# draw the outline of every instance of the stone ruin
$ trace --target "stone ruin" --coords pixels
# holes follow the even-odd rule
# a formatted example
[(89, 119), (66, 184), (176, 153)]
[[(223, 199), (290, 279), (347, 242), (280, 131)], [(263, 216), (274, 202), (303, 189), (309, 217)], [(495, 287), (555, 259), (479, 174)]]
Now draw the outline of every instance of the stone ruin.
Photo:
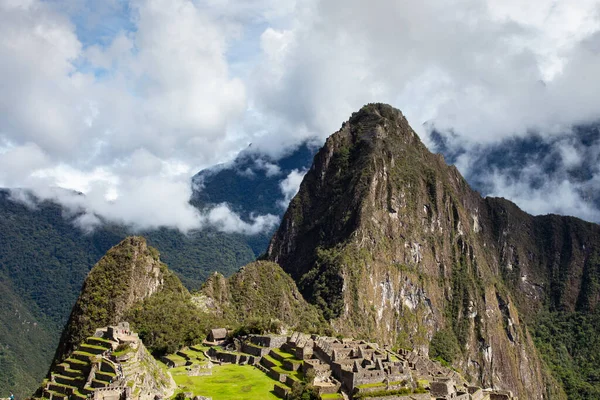
[[(277, 335), (252, 335), (236, 340), (227, 347), (220, 350), (216, 347), (211, 348), (208, 353), (214, 363), (252, 364), (282, 384), (275, 384), (274, 391), (279, 397), (285, 398), (294, 383), (293, 372), (299, 370), (306, 376), (313, 376), (311, 384), (318, 390), (320, 395), (337, 393), (341, 390), (352, 398), (356, 396), (373, 400), (484, 400), (517, 400), (512, 393), (469, 386), (458, 373), (414, 351), (403, 350), (396, 352), (386, 347), (360, 340), (344, 339), (294, 332), (289, 337)], [(417, 381), (428, 381), (427, 393), (410, 392), (419, 387)], [(289, 359), (281, 358), (283, 353), (288, 354)], [(410, 394), (393, 394), (406, 392)]]
[[(320, 371), (315, 370), (315, 376), (324, 376), (330, 370), (331, 376), (341, 383), (348, 393), (361, 393), (361, 386), (365, 385), (382, 390), (394, 390), (413, 385), (412, 378), (404, 363), (397, 361), (392, 361), (391, 355), (387, 352), (379, 350), (378, 345), (362, 341), (340, 340), (328, 337), (314, 337), (311, 342), (306, 341), (309, 346), (312, 341), (312, 353), (320, 363), (312, 363), (313, 367), (317, 367)], [(301, 351), (310, 354), (311, 350)]]
[(211, 329), (207, 338), (205, 342), (206, 345), (210, 346), (217, 345), (221, 345), (227, 342), (227, 333), (228, 335), (227, 329), (223, 328), (217, 328), (215, 329)]
[(469, 385), (463, 386), (457, 385), (457, 382), (451, 378), (438, 378), (430, 383), (430, 395), (437, 400), (518, 400), (510, 391), (506, 391), (490, 389), (483, 389), (479, 387)]
[[(51, 400), (74, 400), (152, 400), (157, 393), (165, 393), (169, 390), (164, 386), (155, 379), (159, 366), (154, 364), (154, 360), (144, 347), (137, 334), (131, 331), (128, 322), (122, 322), (116, 325), (97, 329), (93, 335), (87, 338), (62, 362), (52, 368), (49, 375), (36, 395)], [(155, 368), (155, 371), (150, 371), (153, 364)]]

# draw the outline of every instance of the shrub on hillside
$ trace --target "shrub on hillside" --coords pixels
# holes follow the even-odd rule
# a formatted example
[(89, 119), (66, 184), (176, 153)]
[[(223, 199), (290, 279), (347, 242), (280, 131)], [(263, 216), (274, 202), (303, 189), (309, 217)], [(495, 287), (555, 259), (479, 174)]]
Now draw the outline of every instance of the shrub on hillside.
[(452, 364), (457, 359), (460, 354), (460, 346), (454, 332), (450, 329), (442, 329), (434, 334), (430, 343), (429, 354), (430, 358), (437, 359), (443, 363)]

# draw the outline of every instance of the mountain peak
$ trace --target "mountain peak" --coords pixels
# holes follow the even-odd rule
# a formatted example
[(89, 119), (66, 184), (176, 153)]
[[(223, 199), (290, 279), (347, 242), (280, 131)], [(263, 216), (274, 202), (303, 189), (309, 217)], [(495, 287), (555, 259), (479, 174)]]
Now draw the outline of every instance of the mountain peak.
[(387, 104), (381, 103), (371, 103), (364, 106), (358, 111), (353, 113), (347, 122), (342, 125), (342, 129), (331, 137), (343, 132), (345, 127), (349, 130), (351, 142), (356, 143), (362, 141), (373, 144), (384, 141), (394, 140), (398, 140), (397, 145), (422, 145), (418, 136), (410, 126), (407, 120), (401, 111)]
[[(316, 247), (327, 248), (346, 241), (369, 217), (370, 203), (383, 201), (383, 207), (393, 213), (397, 212), (398, 206), (393, 204), (400, 196), (413, 196), (410, 183), (425, 179), (434, 180), (437, 175), (449, 172), (453, 177), (451, 185), (467, 186), (456, 170), (446, 165), (441, 156), (431, 154), (423, 144), (400, 111), (386, 104), (377, 103), (365, 105), (342, 125), (341, 129), (330, 136), (315, 157), (313, 165), (303, 180), (299, 192), (290, 204), (279, 229), (273, 238), (268, 249), (267, 258), (280, 263), (297, 280), (310, 269), (316, 260)], [(394, 186), (405, 186), (401, 194)]]
[(488, 204), (466, 182), (455, 167), (447, 166), (442, 156), (430, 153), (400, 111), (384, 104), (368, 104), (351, 116), (339, 131), (330, 136), (315, 158), (268, 249), (267, 258), (276, 262), (295, 279), (304, 297), (321, 308), (334, 329), (342, 334), (360, 338), (376, 337), (392, 346), (417, 348), (427, 353), (434, 338), (458, 342), (461, 348), (455, 366), (478, 378), (484, 385), (494, 385), (518, 392), (521, 398), (542, 398), (538, 388), (543, 387), (540, 362), (531, 338), (520, 322), (520, 317), (510, 292), (497, 277), (500, 268), (496, 237)]
[(361, 120), (376, 118), (384, 119), (392, 122), (407, 121), (401, 111), (388, 104), (382, 103), (370, 103), (365, 105), (358, 111), (352, 114), (349, 120), (350, 124), (356, 124), (361, 122)]
[(56, 353), (54, 364), (58, 363), (68, 356), (78, 344), (87, 337), (93, 334), (96, 328), (111, 325), (118, 323), (126, 311), (137, 302), (147, 298), (158, 291), (163, 285), (166, 276), (171, 274), (160, 260), (158, 250), (148, 246), (145, 239), (139, 236), (132, 236), (126, 238), (118, 244), (111, 248), (94, 266), (90, 271), (84, 283), (79, 297), (72, 311), (68, 322), (63, 332), (59, 346)]

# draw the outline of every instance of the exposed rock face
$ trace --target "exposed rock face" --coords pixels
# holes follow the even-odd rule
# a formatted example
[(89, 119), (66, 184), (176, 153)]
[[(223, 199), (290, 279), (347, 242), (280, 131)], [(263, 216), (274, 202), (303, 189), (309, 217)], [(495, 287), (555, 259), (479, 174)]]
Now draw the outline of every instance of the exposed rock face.
[(108, 251), (104, 257), (92, 268), (85, 281), (80, 295), (72, 311), (68, 322), (62, 334), (61, 341), (55, 355), (54, 364), (58, 363), (66, 358), (74, 349), (76, 345), (94, 333), (95, 329), (103, 326), (114, 325), (120, 321), (127, 310), (137, 302), (147, 298), (161, 289), (166, 275), (170, 274), (165, 265), (160, 262), (158, 251), (147, 246), (145, 238), (140, 237), (128, 237)]
[(426, 352), (434, 332), (450, 327), (464, 351), (456, 366), (485, 386), (513, 390), (521, 398), (536, 399), (545, 398), (545, 379), (540, 360), (525, 324), (526, 318), (547, 305), (566, 308), (593, 307), (599, 302), (599, 286), (582, 284), (582, 277), (599, 268), (590, 256), (597, 253), (600, 227), (576, 219), (553, 216), (531, 217), (504, 199), (484, 199), (471, 189), (455, 167), (446, 165), (442, 157), (429, 152), (400, 112), (387, 105), (374, 104), (364, 107), (327, 140), (304, 179), (268, 249), (267, 258), (279, 263), (298, 283), (301, 291), (309, 301), (320, 306), (336, 330), (346, 335), (365, 336), (392, 344), (416, 346)]
[(246, 265), (228, 279), (218, 273), (213, 274), (204, 285), (200, 293), (194, 295), (194, 299), (201, 309), (212, 312), (230, 323), (246, 323), (252, 320), (279, 320), (287, 327), (311, 332), (318, 331), (325, 326), (325, 322), (314, 307), (306, 302), (298, 290), (294, 281), (276, 263), (260, 261)]
[(135, 351), (130, 359), (123, 363), (123, 370), (126, 375), (125, 378), (132, 387), (139, 388), (138, 400), (153, 400), (158, 397), (163, 398), (168, 398), (173, 395), (176, 385), (171, 375), (165, 372), (159, 365), (140, 340), (135, 345)]
[(554, 215), (532, 216), (525, 213), (512, 203), (503, 199), (485, 198), (488, 214), (489, 224), (494, 227), (491, 233), (498, 259), (499, 268), (498, 272), (512, 289), (521, 311), (532, 315), (545, 306), (551, 310), (574, 311), (592, 311), (596, 309), (600, 300), (600, 226), (577, 218)]

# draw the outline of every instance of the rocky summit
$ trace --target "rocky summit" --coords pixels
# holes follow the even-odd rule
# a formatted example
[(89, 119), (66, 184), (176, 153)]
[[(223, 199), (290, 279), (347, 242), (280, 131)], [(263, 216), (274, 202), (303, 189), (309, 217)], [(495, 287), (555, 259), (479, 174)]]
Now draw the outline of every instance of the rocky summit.
[(595, 307), (599, 296), (598, 286), (588, 281), (590, 276), (597, 275), (600, 227), (574, 218), (554, 216), (532, 217), (505, 199), (483, 198), (469, 186), (455, 167), (446, 165), (442, 156), (430, 153), (399, 110), (383, 104), (370, 104), (353, 114), (340, 130), (328, 138), (301, 184), (268, 248), (267, 258), (277, 263), (297, 281), (301, 291), (309, 301), (320, 306), (336, 331), (357, 337), (375, 337), (384, 342), (402, 347), (416, 347), (428, 353), (431, 343), (458, 343), (454, 365), (485, 386), (509, 389), (526, 399), (557, 398), (564, 396), (545, 372), (526, 323), (543, 309)]

